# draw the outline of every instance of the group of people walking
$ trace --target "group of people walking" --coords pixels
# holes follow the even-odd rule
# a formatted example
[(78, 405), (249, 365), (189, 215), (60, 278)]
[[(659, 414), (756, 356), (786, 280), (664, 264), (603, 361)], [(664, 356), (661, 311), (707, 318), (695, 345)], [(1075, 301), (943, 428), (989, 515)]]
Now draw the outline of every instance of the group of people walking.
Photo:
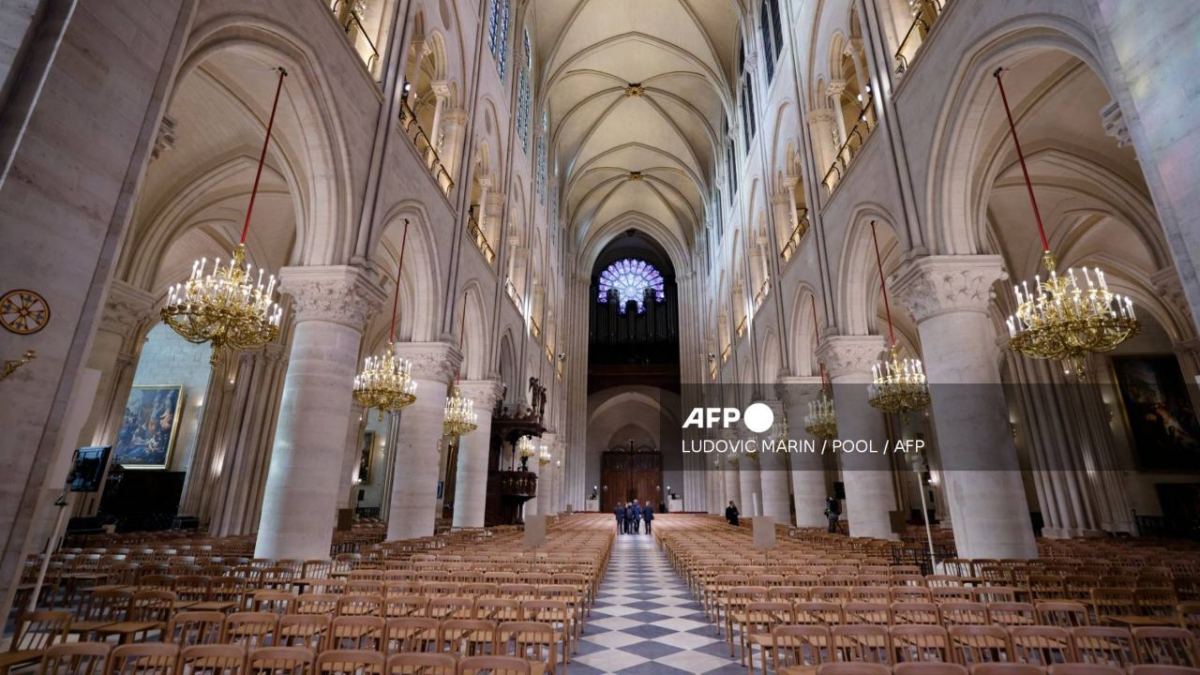
[(654, 517), (653, 509), (649, 503), (644, 505), (639, 504), (638, 499), (634, 500), (623, 505), (618, 503), (614, 508), (614, 513), (617, 523), (618, 534), (640, 534), (641, 523), (645, 522), (645, 534), (651, 534), (652, 524)]

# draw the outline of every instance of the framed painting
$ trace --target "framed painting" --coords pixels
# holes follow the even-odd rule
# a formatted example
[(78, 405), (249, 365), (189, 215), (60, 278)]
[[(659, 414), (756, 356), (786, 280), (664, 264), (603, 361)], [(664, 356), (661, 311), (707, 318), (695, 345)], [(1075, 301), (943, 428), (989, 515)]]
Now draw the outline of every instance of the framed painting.
[(371, 480), (373, 449), (374, 449), (377, 437), (376, 431), (370, 430), (364, 430), (362, 436), (360, 444), (360, 460), (357, 477), (360, 484), (369, 484)]
[(1130, 431), (1139, 468), (1146, 470), (1172, 470), (1200, 468), (1200, 424), (1197, 420), (1187, 386), (1175, 356), (1170, 355), (1153, 355), (1149, 356), (1115, 356), (1111, 358), (1114, 377), (1119, 389), (1125, 419)]
[(134, 385), (126, 404), (114, 451), (113, 462), (129, 469), (164, 469), (168, 467), (178, 431), (183, 394), (183, 385)]

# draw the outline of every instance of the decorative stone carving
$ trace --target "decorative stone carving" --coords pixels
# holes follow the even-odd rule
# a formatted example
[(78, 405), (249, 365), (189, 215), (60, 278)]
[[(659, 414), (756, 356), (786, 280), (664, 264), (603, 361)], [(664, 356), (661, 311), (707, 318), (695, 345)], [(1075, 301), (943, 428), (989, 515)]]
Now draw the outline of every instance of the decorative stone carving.
[(106, 298), (100, 329), (112, 333), (130, 338), (141, 324), (152, 319), (156, 302), (153, 295), (122, 281), (113, 280)]
[[(776, 394), (787, 409), (805, 408), (809, 402), (815, 400), (819, 395), (821, 388), (821, 378), (814, 376), (807, 377), (781, 377), (775, 388)], [(791, 420), (793, 424), (800, 420)]]
[(915, 259), (906, 263), (890, 281), (897, 300), (909, 309), (918, 323), (932, 317), (951, 312), (968, 312), (987, 313), (994, 282), (1007, 278), (1001, 256), (975, 255), (971, 256), (929, 256)]
[(826, 86), (826, 94), (832, 99), (836, 100), (845, 90), (847, 84), (845, 80), (837, 79), (833, 79), (828, 82)]
[(151, 153), (151, 161), (156, 160), (164, 152), (174, 148), (177, 139), (176, 134), (176, 122), (170, 117), (164, 114), (159, 126)]
[[(462, 354), (455, 345), (444, 342), (411, 342), (397, 344), (395, 348), (398, 355), (411, 361), (413, 379), (422, 379), (448, 383), (455, 377), (462, 361)], [(478, 410), (480, 405), (477, 400), (476, 405)], [(419, 389), (416, 395), (421, 396)]]
[(866, 336), (835, 336), (826, 338), (818, 350), (818, 358), (825, 362), (831, 377), (836, 378), (843, 376), (870, 374), (872, 365), (877, 361), (885, 346), (885, 342), (882, 336), (868, 335)]
[(281, 290), (292, 298), (290, 311), (294, 312), (296, 322), (316, 320), (342, 324), (359, 331), (363, 329), (369, 317), (383, 305), (386, 295), (382, 288), (360, 268), (351, 266), (298, 266), (281, 268), (279, 275)]
[(1118, 147), (1124, 147), (1131, 144), (1131, 136), (1118, 102), (1112, 100), (1100, 110), (1099, 115), (1106, 134), (1116, 139)]
[(496, 401), (503, 395), (503, 384), (498, 380), (465, 380), (459, 382), (459, 387), (464, 396), (474, 401), (475, 409), (481, 414), (489, 414)]

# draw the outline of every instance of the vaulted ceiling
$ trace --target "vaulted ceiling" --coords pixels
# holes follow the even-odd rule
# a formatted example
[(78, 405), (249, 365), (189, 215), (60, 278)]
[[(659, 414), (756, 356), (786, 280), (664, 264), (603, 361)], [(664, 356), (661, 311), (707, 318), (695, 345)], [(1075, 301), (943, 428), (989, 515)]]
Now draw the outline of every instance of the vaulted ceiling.
[(723, 144), (720, 139), (725, 113), (730, 110), (737, 44), (739, 2), (732, 0), (534, 0), (540, 87), (549, 111), (551, 138), (559, 160), (565, 216), (578, 242), (586, 241), (591, 233), (613, 222), (647, 220), (665, 228), (689, 249), (704, 221), (706, 196), (710, 195)]

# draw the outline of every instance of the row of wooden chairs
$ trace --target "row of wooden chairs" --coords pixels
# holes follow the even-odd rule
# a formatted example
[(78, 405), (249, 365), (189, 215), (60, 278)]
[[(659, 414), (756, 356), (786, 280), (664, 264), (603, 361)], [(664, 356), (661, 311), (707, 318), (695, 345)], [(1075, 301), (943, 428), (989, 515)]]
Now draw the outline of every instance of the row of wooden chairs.
[(992, 663), (977, 664), (968, 668), (958, 664), (918, 662), (898, 663), (892, 667), (871, 663), (826, 663), (814, 668), (791, 668), (783, 670), (781, 675), (1195, 675), (1200, 669), (1172, 666), (1139, 665), (1126, 669), (1100, 664), (1063, 663), (1045, 668), (1026, 664)]

